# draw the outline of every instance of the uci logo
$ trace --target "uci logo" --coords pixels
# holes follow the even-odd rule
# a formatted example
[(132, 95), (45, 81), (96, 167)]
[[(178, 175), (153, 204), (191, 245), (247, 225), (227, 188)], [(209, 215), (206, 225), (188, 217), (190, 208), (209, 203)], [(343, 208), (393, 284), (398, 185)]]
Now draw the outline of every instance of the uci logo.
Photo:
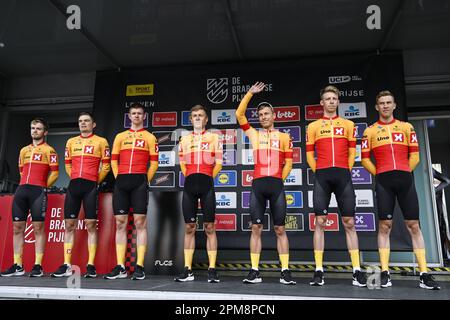
[(159, 265), (160, 266), (168, 267), (173, 266), (173, 261), (171, 260), (166, 260), (160, 261), (162, 260), (156, 260), (154, 265), (157, 266)]

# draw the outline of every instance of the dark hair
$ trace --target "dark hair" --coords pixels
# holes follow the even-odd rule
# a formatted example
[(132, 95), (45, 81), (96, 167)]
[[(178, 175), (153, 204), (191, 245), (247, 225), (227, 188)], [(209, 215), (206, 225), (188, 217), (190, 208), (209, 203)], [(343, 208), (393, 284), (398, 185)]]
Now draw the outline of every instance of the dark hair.
[(266, 107), (269, 107), (272, 111), (273, 113), (274, 111), (274, 109), (272, 105), (268, 102), (262, 102), (257, 105), (257, 110), (258, 112), (262, 109)]
[(93, 116), (90, 112), (82, 111), (84, 112), (80, 112), (78, 116), (78, 120), (81, 116), (85, 115), (89, 116), (91, 118), (92, 122), (95, 122), (95, 120)]
[(49, 126), (46, 120), (42, 118), (34, 118), (31, 122), (31, 124), (40, 123), (44, 126), (44, 131), (48, 131), (49, 127)]
[(133, 109), (137, 109), (139, 108), (143, 110), (145, 114), (145, 109), (143, 105), (141, 103), (137, 102), (133, 103), (132, 103), (129, 108), (129, 110)]
[(386, 96), (392, 96), (392, 97), (395, 102), (395, 96), (388, 90), (385, 90), (381, 91), (377, 94), (376, 99), (376, 104), (378, 104), (379, 97), (380, 98)]

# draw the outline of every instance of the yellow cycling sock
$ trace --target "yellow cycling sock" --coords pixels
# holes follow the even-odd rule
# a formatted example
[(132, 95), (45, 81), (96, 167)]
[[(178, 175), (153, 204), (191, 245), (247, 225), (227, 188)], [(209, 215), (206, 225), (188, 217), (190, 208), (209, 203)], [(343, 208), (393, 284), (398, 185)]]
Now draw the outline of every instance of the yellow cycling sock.
[(127, 244), (116, 244), (116, 248), (117, 264), (120, 265), (124, 266), (125, 264), (125, 259)]
[(260, 253), (252, 253), (250, 254), (251, 258), (251, 261), (252, 269), (259, 270), (259, 265)]
[(315, 257), (316, 270), (322, 270), (323, 272), (323, 257), (324, 251), (318, 250), (314, 250), (314, 259)]
[(144, 266), (145, 252), (146, 254), (147, 245), (138, 245), (137, 248), (137, 264), (143, 267)]
[(420, 272), (421, 273), (425, 273), (427, 272), (427, 268), (426, 257), (425, 249), (414, 249), (414, 251), (418, 264)]
[(95, 258), (96, 254), (97, 245), (95, 244), (91, 244), (89, 245), (88, 246), (89, 257), (88, 260), (88, 264), (93, 265), (94, 265)]
[(72, 254), (73, 243), (64, 243), (64, 264), (70, 265), (71, 264), (71, 260)]
[(282, 270), (289, 269), (289, 254), (279, 254), (279, 258), (281, 263), (281, 266)]
[(356, 270), (360, 270), (360, 261), (359, 250), (357, 249), (353, 250), (349, 250), (350, 255), (351, 259), (352, 266), (354, 271)]
[(214, 268), (216, 267), (216, 263), (217, 251), (208, 251), (209, 264), (209, 268)]
[(389, 262), (390, 248), (379, 248), (379, 250), (381, 269), (383, 271), (389, 271)]
[(192, 270), (192, 263), (195, 249), (184, 249), (184, 255), (185, 263), (185, 267), (188, 267), (189, 270)]

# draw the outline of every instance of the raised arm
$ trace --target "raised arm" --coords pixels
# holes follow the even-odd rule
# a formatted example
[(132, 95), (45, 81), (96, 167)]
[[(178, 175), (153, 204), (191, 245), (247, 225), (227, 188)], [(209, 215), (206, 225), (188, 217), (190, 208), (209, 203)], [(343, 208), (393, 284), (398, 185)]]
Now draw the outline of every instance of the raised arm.
[(246, 131), (246, 129), (242, 127), (244, 126), (248, 127), (248, 121), (245, 115), (247, 108), (248, 104), (253, 96), (253, 95), (258, 93), (264, 90), (265, 86), (265, 84), (261, 82), (256, 82), (248, 91), (244, 97), (241, 101), (237, 110), (236, 111), (236, 117), (240, 126), (241, 126), (244, 131)]

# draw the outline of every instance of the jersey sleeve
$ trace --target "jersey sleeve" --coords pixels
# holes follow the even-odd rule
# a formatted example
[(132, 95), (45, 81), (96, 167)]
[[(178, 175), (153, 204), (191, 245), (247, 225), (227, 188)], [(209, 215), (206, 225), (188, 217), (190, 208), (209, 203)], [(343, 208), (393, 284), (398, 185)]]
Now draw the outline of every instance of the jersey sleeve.
[(293, 143), (290, 135), (288, 134), (286, 134), (284, 144), (284, 150), (283, 150), (285, 154), (285, 158), (288, 159), (292, 159), (293, 157)]
[(184, 155), (184, 141), (183, 137), (181, 137), (178, 144), (178, 149), (179, 161), (181, 162), (185, 162)]
[(58, 156), (54, 148), (50, 147), (49, 146), (47, 153), (48, 151), (48, 155), (50, 171), (58, 171), (59, 169)]
[(408, 150), (410, 154), (419, 152), (419, 148), (417, 135), (414, 128), (412, 124), (408, 123), (407, 124), (407, 128), (406, 132), (408, 144)]
[(348, 130), (347, 132), (348, 136), (347, 138), (349, 142), (349, 148), (356, 148), (356, 144), (357, 128), (353, 122), (349, 120), (348, 121)]
[(361, 141), (361, 158), (364, 159), (370, 159), (371, 144), (370, 127), (368, 128), (366, 128), (363, 134), (363, 137)]
[(155, 136), (151, 134), (148, 143), (149, 143), (149, 147), (150, 161), (158, 161), (158, 159), (159, 149), (157, 140)]
[(314, 152), (315, 142), (315, 127), (314, 123), (312, 123), (307, 126), (306, 135), (306, 152)]
[(214, 150), (215, 162), (218, 163), (222, 164), (223, 160), (223, 142), (219, 137), (219, 135), (215, 134), (214, 145)]
[(20, 175), (22, 175), (24, 163), (24, 160), (25, 148), (23, 148), (20, 150), (18, 162), (19, 171)]

